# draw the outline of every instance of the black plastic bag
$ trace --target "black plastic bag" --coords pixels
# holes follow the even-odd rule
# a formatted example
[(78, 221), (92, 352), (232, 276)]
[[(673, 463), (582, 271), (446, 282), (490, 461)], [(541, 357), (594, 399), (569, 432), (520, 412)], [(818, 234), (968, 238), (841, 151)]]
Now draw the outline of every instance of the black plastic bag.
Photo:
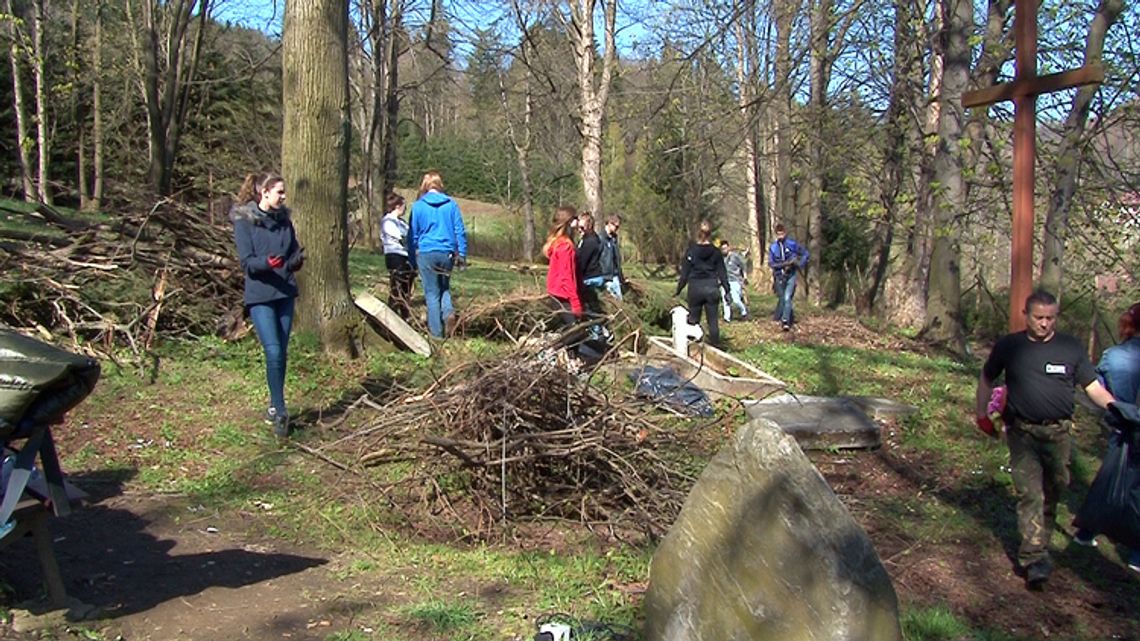
[(1133, 549), (1140, 549), (1140, 454), (1137, 447), (1137, 430), (1139, 426), (1136, 405), (1115, 402), (1108, 409), (1114, 419), (1113, 424), (1120, 428), (1110, 436), (1108, 450), (1075, 521), (1078, 528), (1105, 535), (1115, 542)]
[(645, 366), (629, 374), (635, 385), (635, 391), (638, 396), (659, 400), (688, 414), (697, 416), (710, 417), (714, 416), (714, 410), (706, 393), (690, 381), (683, 378), (672, 368)]

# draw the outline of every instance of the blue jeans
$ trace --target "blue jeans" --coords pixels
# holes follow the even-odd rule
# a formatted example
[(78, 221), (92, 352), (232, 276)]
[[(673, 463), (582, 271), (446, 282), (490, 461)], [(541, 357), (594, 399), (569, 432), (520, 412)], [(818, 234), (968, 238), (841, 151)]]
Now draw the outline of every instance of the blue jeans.
[(741, 319), (749, 314), (743, 300), (742, 291), (743, 283), (739, 281), (728, 280), (730, 296), (722, 299), (723, 317), (726, 322), (730, 320), (731, 316), (731, 308), (734, 307), (739, 310)]
[(622, 301), (622, 290), (620, 277), (608, 277), (605, 282), (605, 286), (610, 295), (612, 295), (617, 301)]
[(775, 274), (775, 293), (777, 298), (776, 317), (782, 324), (791, 325), (793, 318), (793, 299), (795, 291), (797, 272), (793, 272), (786, 274)]
[(453, 260), (450, 254), (442, 252), (417, 253), (416, 260), (426, 304), (429, 330), (433, 337), (442, 338), (446, 319), (454, 314), (450, 291), (450, 276), (453, 266)]
[(249, 315), (264, 352), (267, 382), (270, 396), (270, 404), (276, 411), (279, 416), (287, 416), (284, 388), (287, 360), (287, 348), (294, 314), (295, 298), (282, 298), (267, 303), (255, 304), (248, 307)]

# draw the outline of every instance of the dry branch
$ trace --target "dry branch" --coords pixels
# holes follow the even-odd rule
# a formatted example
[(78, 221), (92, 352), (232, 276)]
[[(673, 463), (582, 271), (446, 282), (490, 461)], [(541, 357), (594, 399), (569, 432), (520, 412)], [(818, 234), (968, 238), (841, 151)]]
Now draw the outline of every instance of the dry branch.
[[(487, 535), (500, 522), (516, 519), (558, 518), (659, 537), (673, 520), (693, 479), (684, 469), (696, 446), (697, 430), (676, 430), (676, 420), (656, 412), (645, 402), (616, 391), (608, 393), (589, 383), (585, 372), (576, 374), (541, 346), (521, 348), (504, 357), (482, 362), (469, 362), (447, 372), (425, 392), (404, 394), (386, 403), (358, 400), (350, 411), (365, 414), (350, 422), (339, 418), (328, 442), (315, 451), (367, 476), (366, 468), (398, 462), (411, 463), (414, 471), (403, 482), (402, 500), (407, 503), (426, 501), (433, 509), (449, 512), (465, 532)], [(342, 427), (349, 423), (359, 426), (348, 432)]]

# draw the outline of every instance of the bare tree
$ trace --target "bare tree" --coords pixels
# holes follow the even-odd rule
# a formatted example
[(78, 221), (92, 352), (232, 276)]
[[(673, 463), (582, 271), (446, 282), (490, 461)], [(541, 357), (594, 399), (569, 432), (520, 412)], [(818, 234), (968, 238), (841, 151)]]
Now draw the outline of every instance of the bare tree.
[[(579, 113), (582, 138), (582, 160), (581, 175), (587, 209), (599, 216), (603, 210), (603, 196), (601, 180), (602, 146), (605, 113), (616, 60), (616, 0), (569, 0), (570, 15), (571, 19), (568, 32), (577, 69), (577, 81), (579, 92)], [(596, 56), (596, 40), (594, 26), (595, 9), (600, 2), (603, 12), (603, 45), (602, 66), (600, 74), (595, 74)]]
[(51, 126), (47, 104), (46, 52), (44, 33), (46, 26), (44, 10), (44, 0), (33, 0), (32, 7), (33, 26), (32, 31), (32, 64), (36, 113), (38, 155), (37, 160), (37, 191), (40, 202), (51, 205), (53, 201), (50, 180), (50, 148), (51, 140), (48, 132)]
[[(148, 176), (152, 189), (160, 196), (170, 195), (173, 171), (187, 114), (191, 84), (195, 78), (211, 0), (127, 0), (126, 6), (130, 22), (139, 26), (141, 33), (133, 33), (136, 61), (141, 70), (141, 87), (147, 115), (148, 137)], [(196, 19), (198, 26), (192, 43), (190, 25)], [(136, 15), (136, 3), (141, 4), (141, 16)]]
[(12, 0), (5, 0), (5, 10), (10, 40), (9, 46), (13, 91), (13, 107), (15, 114), (17, 129), (17, 145), (24, 199), (33, 203), (37, 197), (37, 188), (31, 172), (30, 143), (28, 131), (28, 114), (24, 96), (23, 73), (20, 62), (24, 57), (24, 51), (28, 47), (23, 29), (23, 20), (15, 13)]
[(317, 334), (326, 353), (355, 355), (355, 346), (352, 335), (359, 322), (352, 302), (348, 278), (347, 187), (351, 124), (348, 96), (348, 5), (341, 0), (289, 0), (286, 6), (282, 46), (283, 58), (284, 131), (282, 146), (282, 172), (287, 182), (299, 239), (308, 256), (300, 277), (301, 294), (298, 304), (298, 325)]
[[(1044, 247), (1040, 270), (1040, 282), (1043, 287), (1057, 294), (1061, 293), (1064, 262), (1065, 246), (1069, 230), (1069, 215), (1077, 183), (1077, 178), (1084, 154), (1081, 153), (1082, 140), (1092, 101), (1100, 87), (1094, 85), (1082, 87), (1076, 92), (1061, 131), (1061, 141), (1056, 158), (1056, 172), (1045, 221)], [(1124, 0), (1101, 0), (1088, 30), (1085, 51), (1085, 65), (1101, 62), (1107, 32), (1118, 20), (1124, 8)]]
[(767, 231), (769, 227), (767, 212), (762, 199), (762, 187), (760, 175), (759, 145), (757, 135), (759, 89), (757, 83), (758, 54), (755, 0), (744, 0), (736, 18), (734, 28), (736, 39), (736, 78), (738, 86), (738, 106), (743, 126), (741, 153), (745, 169), (747, 220), (750, 254), (754, 257), (751, 277), (754, 282), (764, 282), (767, 271), (764, 266), (766, 254)]

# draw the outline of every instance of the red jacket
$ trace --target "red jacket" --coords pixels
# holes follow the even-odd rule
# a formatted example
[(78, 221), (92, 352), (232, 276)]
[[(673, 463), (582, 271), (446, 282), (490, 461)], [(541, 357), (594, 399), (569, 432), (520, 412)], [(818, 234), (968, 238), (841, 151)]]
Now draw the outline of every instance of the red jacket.
[(575, 248), (573, 242), (568, 238), (563, 237), (553, 241), (547, 251), (547, 256), (549, 260), (549, 270), (547, 276), (547, 292), (552, 296), (569, 302), (573, 313), (577, 316), (582, 316), (582, 307), (578, 292), (578, 282), (575, 263)]

